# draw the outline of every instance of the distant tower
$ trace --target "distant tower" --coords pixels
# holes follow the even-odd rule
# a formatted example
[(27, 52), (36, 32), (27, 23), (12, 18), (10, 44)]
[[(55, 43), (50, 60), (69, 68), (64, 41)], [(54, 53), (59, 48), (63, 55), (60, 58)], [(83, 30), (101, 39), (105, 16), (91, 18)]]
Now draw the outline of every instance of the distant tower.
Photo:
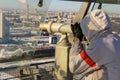
[(1, 12), (0, 13), (0, 43), (4, 43), (8, 42), (9, 38), (9, 25), (5, 18), (5, 14)]
[(27, 13), (26, 11), (27, 15), (26, 13), (27, 17), (26, 19), (28, 19), (25, 21), (29, 21), (29, 5), (27, 1), (27, 0), (26, 1), (26, 7)]
[(25, 12), (26, 10), (26, 17), (25, 21), (29, 21), (29, 4), (27, 0), (18, 0), (25, 5), (26, 9)]
[(63, 18), (64, 12), (60, 11), (58, 13), (58, 18)]

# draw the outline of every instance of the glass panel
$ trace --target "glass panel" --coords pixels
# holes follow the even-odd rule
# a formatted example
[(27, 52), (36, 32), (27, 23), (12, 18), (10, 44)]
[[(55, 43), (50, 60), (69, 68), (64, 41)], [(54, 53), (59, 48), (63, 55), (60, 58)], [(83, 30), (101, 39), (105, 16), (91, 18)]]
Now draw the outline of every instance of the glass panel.
[[(1, 54), (0, 59), (6, 57), (6, 58), (14, 55), (16, 54), (21, 57), (24, 52), (29, 52), (31, 54), (33, 53), (28, 51), (35, 51), (37, 47), (38, 49), (39, 47), (38, 43), (40, 39), (40, 35), (41, 31), (38, 29), (40, 22), (43, 22), (47, 14), (50, 4), (52, 0), (41, 0), (39, 1), (43, 1), (43, 5), (40, 7), (38, 6), (39, 0), (1, 0), (0, 3), (0, 48)], [(43, 37), (45, 41), (43, 42), (48, 42), (48, 40), (49, 36), (45, 36), (47, 37)]]
[[(41, 53), (38, 51), (44, 48), (49, 49), (49, 48), (55, 48), (55, 45), (57, 41), (58, 41), (60, 37), (59, 34), (56, 33), (52, 35), (49, 35), (48, 32), (44, 31), (41, 31), (39, 28), (39, 24), (43, 22), (50, 22), (52, 21), (62, 23), (71, 23), (73, 19), (76, 15), (77, 14), (80, 7), (80, 2), (72, 2), (56, 0), (41, 0), (39, 1), (43, 1), (43, 5), (40, 7), (38, 6), (39, 0), (14, 0), (10, 1), (6, 0), (1, 0), (0, 3), (0, 43), (0, 52), (1, 54), (0, 59), (8, 59), (12, 57), (16, 58), (19, 57), (25, 56), (26, 54), (31, 56), (37, 53)], [(49, 53), (53, 53), (54, 51), (55, 50), (47, 51), (49, 51)], [(45, 51), (42, 51), (42, 53), (45, 53)], [(9, 61), (11, 60), (6, 60)]]

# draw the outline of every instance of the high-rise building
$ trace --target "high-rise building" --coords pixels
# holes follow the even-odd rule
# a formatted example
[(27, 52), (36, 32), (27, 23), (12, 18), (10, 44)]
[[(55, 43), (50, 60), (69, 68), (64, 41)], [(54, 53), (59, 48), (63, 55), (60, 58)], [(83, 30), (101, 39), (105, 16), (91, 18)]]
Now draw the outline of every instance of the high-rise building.
[(58, 14), (58, 18), (63, 18), (64, 12), (63, 11), (59, 11)]
[(4, 43), (8, 42), (9, 38), (9, 26), (8, 22), (5, 18), (5, 14), (1, 12), (0, 13), (0, 43)]

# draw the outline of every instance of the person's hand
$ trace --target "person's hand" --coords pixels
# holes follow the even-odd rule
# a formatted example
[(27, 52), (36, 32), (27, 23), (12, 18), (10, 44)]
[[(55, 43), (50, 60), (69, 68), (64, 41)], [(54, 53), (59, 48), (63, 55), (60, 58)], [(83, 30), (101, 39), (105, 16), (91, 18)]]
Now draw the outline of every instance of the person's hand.
[(82, 41), (83, 35), (82, 31), (80, 27), (80, 24), (78, 23), (74, 23), (76, 24), (71, 24), (71, 29), (73, 33), (73, 36), (77, 38), (81, 41)]

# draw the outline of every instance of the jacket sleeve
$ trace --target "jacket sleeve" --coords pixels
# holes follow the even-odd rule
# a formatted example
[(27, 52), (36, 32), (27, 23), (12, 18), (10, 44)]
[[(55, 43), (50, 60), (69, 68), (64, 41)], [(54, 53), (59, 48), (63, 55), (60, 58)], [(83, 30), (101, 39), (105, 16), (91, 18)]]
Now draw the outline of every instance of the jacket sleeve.
[(77, 41), (75, 42), (74, 42), (70, 50), (69, 59), (69, 66), (70, 72), (78, 74), (79, 73), (85, 73), (85, 74), (90, 71), (95, 69), (93, 68), (96, 67), (96, 63), (87, 55), (85, 50), (83, 48), (81, 42)]

